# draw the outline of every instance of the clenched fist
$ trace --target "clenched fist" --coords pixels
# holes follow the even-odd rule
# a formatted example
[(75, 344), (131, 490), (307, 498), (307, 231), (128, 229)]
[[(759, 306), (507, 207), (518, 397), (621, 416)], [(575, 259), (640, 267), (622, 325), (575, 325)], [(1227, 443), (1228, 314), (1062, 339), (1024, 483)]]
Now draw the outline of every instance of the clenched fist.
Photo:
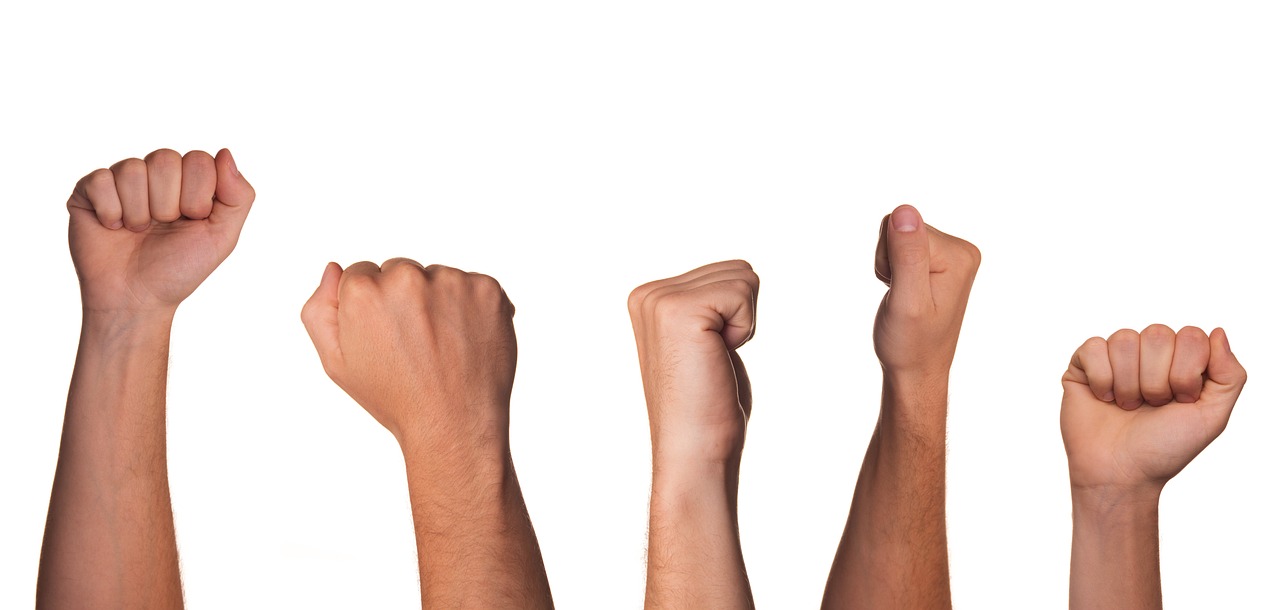
[(873, 337), (876, 352), (887, 376), (913, 383), (946, 379), (954, 356), (969, 295), (981, 258), (979, 250), (971, 243), (941, 232), (924, 223), (919, 213), (912, 206), (902, 205), (884, 218), (875, 257), (875, 274), (889, 286), (876, 317)]
[(1151, 325), (1140, 334), (1132, 330), (1119, 330), (1108, 339), (1090, 338), (1075, 353), (1062, 380), (1064, 391), (1061, 414), (1062, 434), (1068, 458), (1072, 488), (1081, 491), (1122, 492), (1159, 490), (1223, 431), (1246, 379), (1246, 372), (1231, 351), (1224, 330), (1217, 329), (1207, 336), (1200, 328), (1186, 327), (1176, 333), (1164, 325)]
[(750, 387), (745, 369), (736, 352), (754, 334), (756, 298), (760, 281), (749, 264), (743, 261), (726, 261), (701, 267), (682, 275), (645, 284), (632, 291), (628, 303), (636, 341), (649, 413), (654, 454), (680, 458), (724, 460), (742, 452), (746, 422), (751, 406)]
[(509, 407), (517, 356), (513, 322), (514, 308), (497, 281), (490, 277), (437, 265), (426, 267), (406, 258), (388, 260), (380, 267), (368, 262), (356, 263), (344, 270), (332, 262), (326, 269), (319, 287), (303, 309), (302, 318), (328, 375), (403, 444), (408, 440), (425, 440), (435, 446), (507, 438)]
[(183, 154), (160, 148), (143, 159), (130, 158), (91, 173), (78, 182), (67, 204), (70, 215), (69, 236), (71, 253), (80, 281), (85, 311), (143, 312), (173, 310), (232, 252), (256, 194), (238, 170), (229, 151), (222, 149), (215, 158), (200, 150)]

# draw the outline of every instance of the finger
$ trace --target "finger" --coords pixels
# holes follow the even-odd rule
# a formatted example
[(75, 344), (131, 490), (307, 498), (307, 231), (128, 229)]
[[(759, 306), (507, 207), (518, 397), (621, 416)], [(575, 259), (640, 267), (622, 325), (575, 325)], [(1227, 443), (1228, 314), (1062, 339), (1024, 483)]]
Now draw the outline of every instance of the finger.
[(338, 289), (343, 270), (338, 264), (330, 262), (326, 267), (320, 283), (317, 289), (302, 309), (302, 320), (327, 372), (332, 377), (336, 366), (341, 360), (341, 353), (338, 335)]
[(147, 170), (145, 162), (139, 159), (133, 158), (121, 161), (111, 167), (119, 200), (121, 204), (124, 226), (133, 231), (144, 231), (150, 226), (151, 216), (149, 203)]
[(699, 267), (674, 277), (657, 280), (645, 283), (633, 290), (628, 297), (629, 308), (634, 315), (647, 297), (656, 289), (675, 284), (685, 283), (697, 277), (725, 270), (752, 270), (751, 265), (747, 261), (735, 259), (708, 264)]
[(1107, 343), (1113, 378), (1113, 389), (1117, 405), (1127, 410), (1137, 409), (1142, 403), (1140, 384), (1140, 337), (1137, 332), (1129, 329), (1124, 329), (1112, 334)]
[(736, 380), (737, 393), (739, 402), (743, 410), (745, 418), (749, 419), (753, 404), (751, 387), (746, 368), (741, 358), (736, 351), (730, 349), (729, 353), (734, 371)]
[(1087, 383), (1096, 399), (1106, 402), (1110, 402), (1115, 400), (1113, 388), (1113, 375), (1107, 341), (1098, 336), (1089, 339), (1080, 346), (1073, 355), (1068, 373), (1072, 380), (1081, 383)]
[(889, 219), (886, 235), (890, 285), (890, 302), (909, 309), (918, 309), (932, 304), (930, 285), (930, 248), (928, 232), (918, 211), (913, 206), (903, 205), (894, 210)]
[(718, 332), (722, 337), (727, 349), (736, 350), (748, 341), (754, 335), (754, 309), (753, 296), (755, 287), (747, 278), (739, 278), (724, 279), (700, 286), (695, 290), (681, 291), (671, 295), (680, 308), (707, 308), (715, 314), (706, 319), (706, 329)]
[(1170, 373), (1170, 385), (1176, 401), (1182, 403), (1193, 403), (1199, 400), (1210, 355), (1210, 345), (1209, 338), (1200, 328), (1189, 326), (1181, 329), (1176, 335), (1174, 352)]
[(1224, 330), (1218, 327), (1209, 335), (1210, 353), (1207, 369), (1208, 378), (1205, 382), (1202, 399), (1209, 395), (1217, 399), (1224, 399), (1223, 402), (1229, 406), (1234, 404), (1247, 380), (1247, 373), (1232, 351)]
[(179, 207), (182, 216), (191, 219), (204, 219), (208, 217), (213, 207), (213, 200), (217, 182), (217, 171), (213, 157), (204, 151), (194, 150), (187, 153), (182, 159), (182, 183)]
[(144, 161), (147, 169), (149, 215), (153, 220), (166, 223), (178, 220), (181, 216), (180, 201), (182, 186), (182, 158), (180, 154), (170, 149), (159, 149), (147, 155)]
[(718, 290), (732, 286), (740, 296), (748, 301), (752, 316), (746, 336), (739, 336), (735, 326), (727, 326), (724, 333), (726, 344), (736, 346), (743, 345), (753, 337), (755, 328), (754, 314), (758, 296), (760, 281), (758, 275), (749, 268), (726, 268), (693, 278), (685, 282), (660, 289), (652, 294), (700, 290), (706, 287), (716, 285)]
[(115, 230), (123, 227), (122, 209), (115, 183), (113, 171), (106, 169), (98, 169), (78, 181), (68, 202), (68, 207), (74, 214), (74, 209), (86, 210), (95, 214), (100, 224), (108, 229)]
[(229, 150), (224, 148), (215, 156), (215, 164), (217, 179), (214, 196), (214, 201), (209, 217), (210, 222), (225, 226), (237, 236), (249, 212), (255, 197), (254, 189), (239, 171)]
[(887, 286), (891, 285), (891, 271), (889, 262), (887, 232), (890, 219), (890, 215), (885, 215), (881, 222), (879, 236), (876, 249), (874, 263), (874, 270), (877, 278), (881, 280)]
[(1144, 329), (1140, 335), (1139, 386), (1144, 402), (1153, 406), (1162, 406), (1172, 401), (1174, 396), (1170, 383), (1170, 373), (1174, 356), (1176, 333), (1166, 325), (1154, 324)]

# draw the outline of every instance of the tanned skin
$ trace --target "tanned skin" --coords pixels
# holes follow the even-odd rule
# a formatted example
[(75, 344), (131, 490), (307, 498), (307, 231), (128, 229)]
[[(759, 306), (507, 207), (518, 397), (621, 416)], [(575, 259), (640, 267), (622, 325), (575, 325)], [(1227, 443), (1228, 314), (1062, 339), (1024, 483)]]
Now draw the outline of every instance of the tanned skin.
[(437, 265), (425, 267), (411, 259), (397, 258), (378, 265), (365, 261), (343, 269), (332, 262), (326, 267), (319, 287), (302, 311), (302, 318), (328, 375), (396, 438), (404, 454), (416, 533), (423, 608), (551, 608), (553, 604), (542, 558), (514, 470), (509, 441), (509, 412), (517, 356), (512, 303), (494, 278)]
[(166, 450), (166, 384), (170, 330), (177, 308), (232, 251), (256, 194), (225, 149), (215, 157), (197, 150), (184, 155), (162, 148), (141, 159), (127, 159), (89, 174), (78, 182), (68, 202), (70, 251), (80, 282), (83, 312), (81, 337), (69, 393), (38, 576), (37, 607), (43, 609), (121, 608), (140, 609), (182, 608), (183, 601), (168, 482)]
[(1225, 332), (1220, 328), (1207, 335), (1197, 327), (1185, 327), (1176, 333), (1167, 326), (1156, 324), (1139, 333), (1125, 328), (1105, 339), (1092, 337), (1076, 351), (1062, 380), (1064, 391), (1061, 413), (1062, 435), (1068, 459), (1073, 503), (1073, 533), (1070, 584), (1070, 607), (1074, 610), (1118, 608), (1151, 609), (1162, 608), (1158, 539), (1158, 503), (1163, 486), (1223, 432), (1248, 376), (1230, 348)]
[(738, 474), (752, 400), (747, 374), (737, 350), (753, 336), (759, 279), (746, 261), (726, 261), (701, 267), (679, 276), (644, 284), (630, 293), (629, 304), (650, 420), (653, 466), (645, 608), (752, 608), (753, 602), (739, 541), (737, 513)]
[(970, 290), (980, 263), (980, 252), (972, 244), (926, 225), (912, 206), (900, 206), (884, 219), (875, 262), (876, 275), (890, 287), (875, 318), (874, 346), (883, 368), (882, 402), (878, 421), (864, 459), (845, 530), (828, 579), (823, 609), (930, 609), (951, 607), (945, 516), (945, 440), (949, 375)]

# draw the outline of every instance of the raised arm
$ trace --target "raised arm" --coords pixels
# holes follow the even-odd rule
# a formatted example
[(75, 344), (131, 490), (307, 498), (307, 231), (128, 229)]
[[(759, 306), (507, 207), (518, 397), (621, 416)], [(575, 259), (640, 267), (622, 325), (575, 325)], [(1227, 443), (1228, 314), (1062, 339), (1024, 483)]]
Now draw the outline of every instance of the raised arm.
[(302, 317), (328, 375), (395, 436), (404, 453), (417, 542), (423, 608), (552, 608), (552, 600), (541, 555), (516, 476), (509, 445), (509, 411), (517, 354), (513, 323), (514, 307), (494, 278), (436, 265), (426, 267), (401, 257), (378, 266), (364, 261), (342, 269), (332, 262), (325, 270), (319, 288), (303, 309)]
[(949, 374), (969, 294), (981, 257), (974, 245), (926, 226), (915, 208), (902, 205), (883, 221), (875, 265), (876, 275), (889, 286), (874, 323), (874, 344), (884, 372), (880, 417), (865, 455), (846, 527), (828, 579), (822, 607), (833, 609), (869, 608), (930, 609), (951, 607), (945, 517), (945, 437)]
[(1115, 608), (1151, 609), (1162, 607), (1158, 541), (1158, 503), (1163, 487), (1226, 428), (1229, 416), (1246, 380), (1246, 372), (1231, 351), (1224, 330), (1217, 329), (1207, 336), (1200, 328), (1186, 327), (1175, 334), (1168, 326), (1151, 325), (1140, 334), (1132, 330), (1119, 330), (1106, 340), (1098, 337), (1087, 340), (1075, 353), (1062, 380), (1064, 391), (1061, 414), (1062, 435), (1068, 459), (1073, 505), (1073, 534), (1070, 581), (1070, 607), (1075, 610)]
[(180, 608), (183, 603), (167, 475), (165, 397), (170, 328), (177, 308), (232, 251), (254, 198), (254, 190), (238, 172), (231, 154), (223, 149), (216, 158), (197, 150), (183, 156), (171, 150), (157, 150), (143, 159), (128, 159), (83, 177), (68, 200), (70, 252), (80, 281), (83, 313), (81, 337), (66, 408), (61, 449), (53, 485), (38, 578), (37, 608)]
[(677, 277), (647, 283), (632, 291), (628, 305), (635, 334), (651, 429), (653, 469), (645, 607), (652, 608), (751, 608), (753, 603), (738, 536), (737, 505), (738, 474), (751, 402), (750, 386), (744, 366), (736, 351), (753, 336), (759, 279), (745, 261), (728, 261), (704, 266)]

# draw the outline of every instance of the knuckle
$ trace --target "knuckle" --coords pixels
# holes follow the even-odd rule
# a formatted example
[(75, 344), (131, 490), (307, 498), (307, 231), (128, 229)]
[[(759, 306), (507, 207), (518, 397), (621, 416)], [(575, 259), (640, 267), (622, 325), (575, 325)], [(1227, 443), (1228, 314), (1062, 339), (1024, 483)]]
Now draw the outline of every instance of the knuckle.
[(647, 288), (647, 284), (634, 288), (629, 294), (627, 300), (628, 311), (633, 315), (639, 312), (648, 292)]
[(1163, 342), (1173, 339), (1175, 335), (1174, 331), (1168, 326), (1161, 324), (1152, 324), (1145, 328), (1141, 333), (1142, 339), (1150, 341), (1159, 341)]
[(1119, 329), (1112, 334), (1108, 340), (1108, 343), (1118, 343), (1127, 345), (1139, 341), (1140, 337), (1139, 333), (1131, 329)]
[(433, 277), (445, 282), (456, 284), (468, 277), (466, 273), (456, 268), (442, 265), (431, 265)]
[(365, 294), (375, 291), (378, 283), (377, 279), (371, 275), (360, 273), (351, 274), (351, 273), (344, 274), (343, 281), (340, 288), (343, 296), (351, 296)]
[(182, 157), (185, 162), (196, 164), (206, 164), (213, 165), (214, 161), (214, 157), (207, 152), (202, 150), (191, 150)]
[(468, 274), (471, 281), (478, 289), (487, 292), (498, 293), (502, 290), (499, 282), (493, 277), (483, 273), (473, 272)]
[(1082, 344), (1081, 349), (1083, 352), (1090, 353), (1105, 353), (1108, 345), (1107, 340), (1101, 337), (1095, 336), (1087, 340)]
[(1184, 326), (1177, 332), (1177, 339), (1181, 341), (1190, 341), (1207, 344), (1208, 342), (1208, 335), (1201, 328), (1194, 326)]
[(84, 181), (86, 187), (103, 188), (114, 188), (114, 174), (112, 170), (104, 168), (100, 168), (92, 172), (85, 176)]
[(174, 150), (165, 148), (161, 148), (149, 153), (145, 158), (145, 162), (151, 166), (162, 166), (169, 167), (178, 166), (181, 162), (182, 156)]
[(631, 291), (628, 297), (628, 309), (633, 314), (638, 313), (644, 309), (651, 295), (663, 287), (666, 280), (656, 280), (642, 284)]
[(112, 173), (116, 176), (135, 176), (141, 174), (145, 175), (146, 169), (146, 164), (143, 160), (135, 158), (128, 158), (118, 162), (111, 167)]
[(738, 278), (730, 281), (731, 285), (733, 289), (743, 301), (750, 302), (754, 296), (756, 288), (755, 282), (750, 278)]

